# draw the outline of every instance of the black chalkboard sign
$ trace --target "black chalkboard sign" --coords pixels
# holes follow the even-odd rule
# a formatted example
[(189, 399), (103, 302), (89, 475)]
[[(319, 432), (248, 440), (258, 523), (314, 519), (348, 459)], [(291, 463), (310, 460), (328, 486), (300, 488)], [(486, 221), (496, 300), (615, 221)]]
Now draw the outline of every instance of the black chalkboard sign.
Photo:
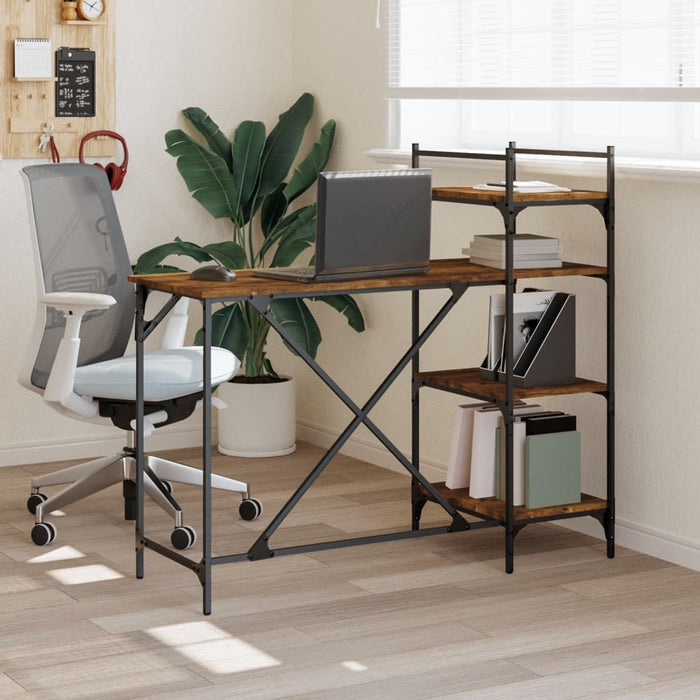
[(92, 117), (96, 116), (95, 97), (95, 52), (84, 48), (75, 48), (61, 47), (56, 53), (56, 117)]

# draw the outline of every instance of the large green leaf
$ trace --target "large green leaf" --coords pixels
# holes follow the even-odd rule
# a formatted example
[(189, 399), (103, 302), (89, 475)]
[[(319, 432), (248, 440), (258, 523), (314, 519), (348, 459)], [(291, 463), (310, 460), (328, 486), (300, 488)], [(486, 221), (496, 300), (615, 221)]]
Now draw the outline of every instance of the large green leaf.
[[(248, 340), (247, 333), (247, 327), (239, 304), (236, 303), (223, 307), (212, 314), (212, 345), (228, 349), (236, 355), (239, 359), (243, 358)], [(201, 328), (195, 335), (195, 344), (203, 345), (203, 332)]]
[(349, 295), (333, 295), (329, 296), (310, 297), (312, 301), (324, 302), (346, 317), (349, 326), (358, 332), (362, 332), (366, 329), (362, 313), (353, 297)]
[(231, 170), (236, 197), (235, 208), (241, 226), (247, 222), (251, 208), (250, 204), (255, 195), (261, 164), (262, 153), (265, 145), (266, 135), (265, 126), (262, 122), (254, 121), (244, 121), (235, 130), (232, 148), (232, 166)]
[(202, 135), (205, 139), (210, 149), (223, 158), (226, 163), (228, 169), (231, 170), (232, 162), (231, 143), (218, 126), (205, 111), (197, 107), (190, 107), (182, 110), (182, 113)]
[(335, 120), (330, 120), (322, 127), (319, 139), (314, 145), (306, 157), (296, 168), (292, 177), (283, 192), (288, 204), (304, 192), (316, 182), (319, 174), (327, 163), (334, 138), (336, 124)]
[(315, 220), (301, 221), (290, 229), (285, 234), (280, 240), (279, 245), (273, 257), (271, 264), (273, 266), (287, 266), (291, 265), (302, 251), (312, 246), (314, 242), (316, 230)]
[(235, 206), (236, 198), (231, 175), (223, 158), (200, 144), (181, 130), (177, 129), (166, 133), (165, 138), (168, 153), (177, 159), (177, 167), (193, 197), (215, 218), (235, 218), (236, 212)]
[(286, 177), (296, 157), (306, 128), (312, 116), (314, 99), (309, 93), (304, 93), (287, 111), (279, 115), (279, 120), (267, 138), (263, 152), (258, 194), (261, 198), (274, 191)]
[(183, 255), (188, 256), (198, 262), (205, 262), (212, 259), (210, 255), (202, 248), (194, 243), (186, 242), (177, 238), (172, 242), (157, 246), (147, 251), (140, 256), (133, 268), (135, 274), (149, 274), (157, 271), (162, 272), (166, 271), (160, 264), (164, 259), (171, 255)]
[[(284, 299), (273, 299), (270, 303), (270, 310), (277, 321), (284, 327), (286, 331), (311, 357), (315, 358), (321, 339), (320, 329), (303, 299), (295, 298), (286, 298)], [(285, 343), (289, 349), (293, 351), (292, 347)]]
[(287, 235), (292, 235), (297, 227), (309, 221), (314, 221), (314, 231), (315, 229), (315, 223), (316, 205), (312, 204), (305, 207), (295, 210), (277, 224), (274, 230), (266, 237), (261, 246), (259, 252), (260, 259), (277, 243), (282, 241)]
[(170, 265), (156, 265), (150, 268), (146, 267), (138, 268), (136, 264), (132, 266), (132, 274), (162, 274), (184, 272), (185, 270), (176, 266)]
[(202, 248), (214, 259), (222, 265), (230, 269), (239, 269), (248, 268), (249, 266), (245, 250), (239, 245), (232, 241), (224, 241), (219, 243), (209, 244)]
[(260, 219), (262, 232), (265, 237), (269, 236), (281, 218), (286, 212), (288, 204), (283, 192), (287, 184), (282, 182), (275, 190), (264, 198), (261, 209)]

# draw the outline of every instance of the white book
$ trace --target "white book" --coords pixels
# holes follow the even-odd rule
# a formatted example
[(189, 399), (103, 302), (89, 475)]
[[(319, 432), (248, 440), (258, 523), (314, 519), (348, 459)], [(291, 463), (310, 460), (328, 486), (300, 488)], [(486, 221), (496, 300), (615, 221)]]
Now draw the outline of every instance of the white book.
[[(519, 233), (513, 236), (513, 243), (514, 251), (529, 252), (550, 251), (559, 252), (561, 247), (559, 239), (554, 237), (523, 233)], [(497, 251), (505, 252), (506, 234), (479, 234), (474, 236), (471, 244), (490, 248)]]
[[(473, 243), (470, 247), (461, 249), (463, 253), (471, 256), (489, 259), (504, 262), (506, 258), (505, 253), (497, 250), (492, 250), (488, 248)], [(551, 251), (527, 252), (514, 251), (513, 260), (518, 261), (554, 259), (560, 259), (560, 251), (555, 250)]]
[(476, 409), (490, 406), (496, 408), (492, 403), (478, 403), (458, 406), (455, 417), (447, 468), (446, 487), (452, 489), (467, 488), (470, 482), (473, 424), (473, 414)]
[[(513, 269), (557, 268), (563, 267), (562, 259), (543, 259), (541, 260), (529, 260), (513, 261)], [(473, 264), (502, 269), (506, 268), (505, 262), (472, 256), (468, 260)]]
[[(475, 410), (473, 417), (472, 451), (469, 495), (474, 498), (481, 498), (494, 497), (496, 493), (496, 478), (499, 471), (495, 463), (496, 451), (495, 445), (496, 431), (502, 418), (501, 410), (485, 408)], [(514, 415), (520, 415), (542, 411), (541, 405), (521, 405), (514, 408)]]
[(504, 299), (504, 295), (491, 295), (490, 297), (487, 353), (487, 369), (495, 369), (498, 367), (502, 353), (502, 348), (505, 318)]

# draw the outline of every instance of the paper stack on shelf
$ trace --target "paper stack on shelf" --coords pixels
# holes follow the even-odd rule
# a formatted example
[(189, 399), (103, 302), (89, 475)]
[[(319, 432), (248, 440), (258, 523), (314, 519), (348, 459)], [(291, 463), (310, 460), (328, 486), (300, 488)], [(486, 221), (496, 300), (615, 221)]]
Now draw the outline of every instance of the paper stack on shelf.
[[(513, 180), (513, 191), (527, 193), (550, 192), (571, 192), (570, 188), (564, 187), (551, 183), (543, 181), (525, 181)], [(473, 186), (476, 189), (499, 191), (504, 191), (506, 188), (506, 182), (502, 181), (497, 183), (486, 183)]]
[[(513, 236), (513, 269), (553, 268), (562, 266), (560, 242), (557, 238), (532, 234), (518, 234)], [(470, 257), (470, 263), (503, 269), (506, 268), (506, 234), (485, 234), (474, 236), (469, 248), (463, 248), (462, 252)]]

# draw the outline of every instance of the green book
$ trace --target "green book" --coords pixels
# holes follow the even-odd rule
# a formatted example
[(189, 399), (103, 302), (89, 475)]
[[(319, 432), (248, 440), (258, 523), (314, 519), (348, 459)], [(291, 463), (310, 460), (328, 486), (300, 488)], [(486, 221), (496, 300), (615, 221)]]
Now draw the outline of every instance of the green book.
[(525, 507), (534, 508), (580, 502), (580, 433), (576, 431), (569, 431), (527, 436), (525, 448)]

